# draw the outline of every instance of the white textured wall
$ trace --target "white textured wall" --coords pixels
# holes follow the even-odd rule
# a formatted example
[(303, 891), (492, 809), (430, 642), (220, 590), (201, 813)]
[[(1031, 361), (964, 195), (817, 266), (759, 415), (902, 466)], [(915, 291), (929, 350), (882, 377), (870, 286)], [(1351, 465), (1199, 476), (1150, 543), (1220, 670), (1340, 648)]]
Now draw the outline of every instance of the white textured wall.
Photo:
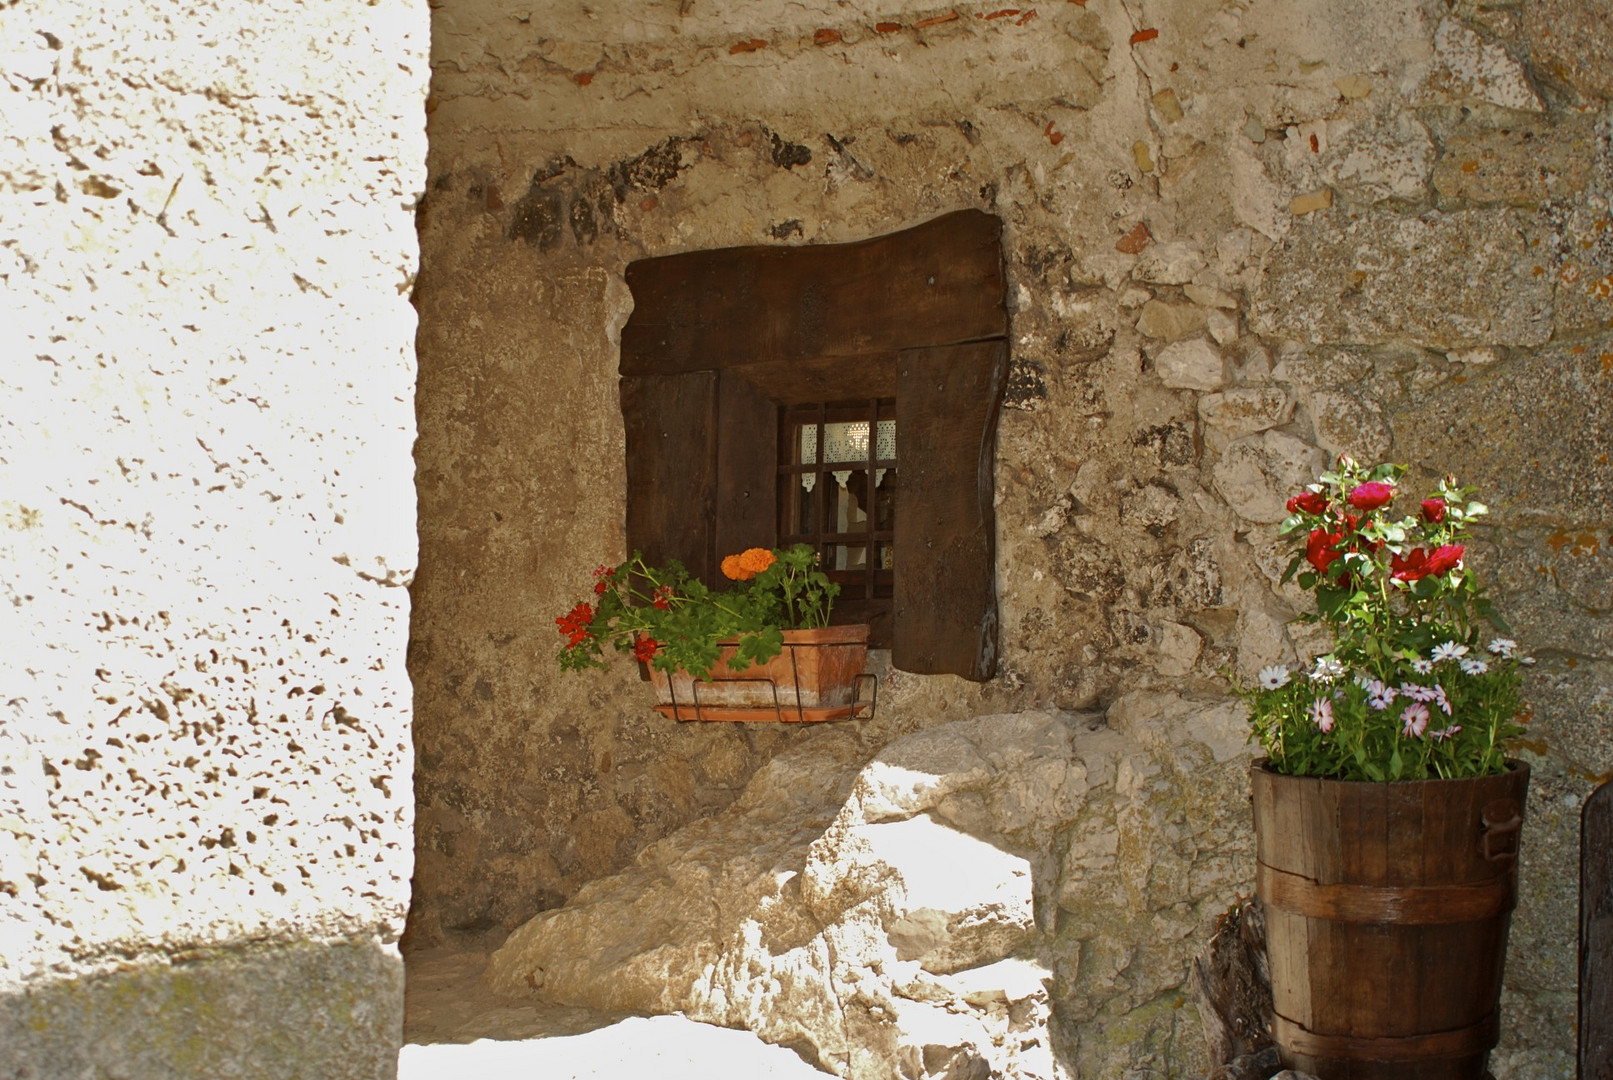
[(243, 941), (400, 933), (411, 871), (410, 692), (404, 661), (416, 541), (412, 466), (415, 317), (408, 299), (418, 257), (412, 210), (424, 183), (428, 16), (425, 0), (338, 2), (101, 0), (46, 3), (0, 3), (0, 659), (0, 988), (98, 969), (109, 958)]

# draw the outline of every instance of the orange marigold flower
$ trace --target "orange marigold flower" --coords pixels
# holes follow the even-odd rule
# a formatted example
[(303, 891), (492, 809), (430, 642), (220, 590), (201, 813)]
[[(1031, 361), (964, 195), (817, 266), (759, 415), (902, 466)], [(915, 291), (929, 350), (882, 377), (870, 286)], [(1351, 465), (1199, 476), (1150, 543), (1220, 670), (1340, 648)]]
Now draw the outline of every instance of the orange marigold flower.
[(766, 571), (777, 559), (771, 550), (762, 548), (751, 548), (738, 555), (739, 565), (742, 569), (749, 571), (752, 575)]
[(724, 557), (721, 563), (721, 571), (723, 575), (731, 580), (740, 581), (748, 580), (754, 576), (754, 572), (748, 572), (742, 568), (740, 563), (741, 555), (735, 554)]

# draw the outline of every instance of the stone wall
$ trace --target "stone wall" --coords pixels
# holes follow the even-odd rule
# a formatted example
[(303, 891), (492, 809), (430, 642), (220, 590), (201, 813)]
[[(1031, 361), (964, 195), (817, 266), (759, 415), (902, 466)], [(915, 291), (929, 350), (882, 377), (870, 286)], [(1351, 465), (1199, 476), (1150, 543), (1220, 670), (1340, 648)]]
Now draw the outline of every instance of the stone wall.
[[(422, 218), (420, 468), (422, 572), (415, 586), (419, 857), (411, 932), (421, 939), (506, 927), (566, 899), (655, 840), (732, 802), (752, 772), (802, 732), (672, 725), (649, 713), (632, 672), (561, 678), (552, 619), (581, 596), (593, 566), (622, 557), (622, 435), (615, 397), (616, 336), (631, 306), (621, 275), (633, 258), (736, 244), (855, 241), (967, 206), (1002, 216), (1013, 319), (1013, 373), (997, 459), (1003, 671), (986, 686), (884, 670), (874, 744), (950, 719), (1040, 709), (1101, 711), (1130, 691), (1224, 694), (1224, 675), (1306, 655), (1316, 644), (1286, 626), (1301, 598), (1277, 584), (1276, 530), (1283, 496), (1337, 452), (1410, 461), (1417, 487), (1448, 470), (1481, 487), (1494, 512), (1474, 555), (1539, 664), (1527, 688), (1535, 714), (1526, 748), (1536, 775), (1498, 1076), (1560, 1067), (1572, 1042), (1574, 830), (1579, 799), (1613, 764), (1609, 698), (1613, 450), (1613, 127), (1603, 58), (1613, 46), (1604, 4), (1357, 3), (1062, 2), (1026, 7), (697, 1), (531, 5), (459, 0), (434, 20), (430, 184)], [(1052, 1007), (1086, 1016), (1085, 992), (1066, 985)]]
[(425, 4), (394, 0), (353, 8), (290, 2), (187, 5), (124, 1), (0, 4), (0, 567), (0, 1075), (380, 1077), (393, 1070), (402, 1008), (398, 950), (411, 864), (411, 703), (404, 658), (415, 547), (411, 470), (414, 314), (408, 302), (418, 256), (412, 211), (423, 185), (428, 32)]

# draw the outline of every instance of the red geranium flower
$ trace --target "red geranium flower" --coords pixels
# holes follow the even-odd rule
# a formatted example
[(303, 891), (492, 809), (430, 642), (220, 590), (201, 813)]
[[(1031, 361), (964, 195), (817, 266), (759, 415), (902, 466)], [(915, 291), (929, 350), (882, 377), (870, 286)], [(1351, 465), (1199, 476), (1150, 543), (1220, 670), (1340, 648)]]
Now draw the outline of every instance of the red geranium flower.
[(647, 635), (636, 639), (634, 644), (633, 653), (636, 659), (647, 663), (652, 660), (660, 647), (660, 643)]
[(590, 637), (589, 629), (594, 617), (594, 609), (585, 602), (580, 602), (568, 613), (555, 619), (557, 625), (561, 634), (569, 637), (568, 647), (574, 647)]
[(1362, 511), (1372, 511), (1385, 505), (1393, 499), (1396, 490), (1392, 484), (1379, 481), (1372, 481), (1360, 485), (1351, 491), (1348, 497), (1349, 504)]
[(1429, 573), (1428, 562), (1428, 554), (1423, 548), (1415, 548), (1403, 555), (1394, 555), (1391, 560), (1392, 579), (1404, 581), (1415, 581), (1425, 577)]
[(1428, 558), (1428, 573), (1436, 576), (1444, 574), (1460, 566), (1465, 550), (1464, 545), (1444, 545), (1437, 548)]
[(1306, 560), (1319, 572), (1325, 574), (1329, 565), (1340, 557), (1340, 552), (1333, 548), (1343, 537), (1343, 533), (1330, 533), (1322, 529), (1315, 529), (1309, 535), (1306, 546)]
[(1447, 504), (1442, 498), (1434, 497), (1421, 501), (1421, 515), (1426, 522), (1438, 524), (1445, 519)]
[(671, 586), (659, 586), (654, 591), (653, 595), (652, 606), (658, 609), (667, 610), (670, 606), (670, 600), (673, 595), (673, 590)]
[(1325, 511), (1327, 503), (1326, 497), (1318, 492), (1308, 491), (1292, 497), (1286, 502), (1286, 508), (1289, 513), (1301, 511), (1312, 514), (1319, 514)]

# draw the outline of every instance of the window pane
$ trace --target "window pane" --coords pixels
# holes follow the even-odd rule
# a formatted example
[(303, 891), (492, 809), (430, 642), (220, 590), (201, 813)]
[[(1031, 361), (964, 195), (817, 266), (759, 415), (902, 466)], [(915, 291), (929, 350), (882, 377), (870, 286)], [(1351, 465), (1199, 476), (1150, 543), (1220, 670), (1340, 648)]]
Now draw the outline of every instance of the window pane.
[(880, 570), (893, 570), (893, 546), (887, 543), (880, 543), (875, 546), (875, 563), (874, 568)]
[(838, 544), (829, 546), (828, 569), (840, 571), (860, 571), (866, 569), (867, 548), (860, 544)]
[(862, 501), (866, 496), (867, 484), (867, 472), (862, 470), (844, 470), (830, 473), (825, 478), (828, 483), (830, 518), (827, 524), (827, 532), (861, 532), (867, 529), (867, 517)]
[(894, 528), (894, 514), (897, 480), (897, 471), (893, 469), (875, 470), (876, 486), (873, 503), (875, 512), (875, 529), (888, 532)]
[(866, 420), (853, 422), (825, 423), (824, 428), (824, 462), (829, 463), (861, 463), (867, 461), (869, 449), (869, 424)]

